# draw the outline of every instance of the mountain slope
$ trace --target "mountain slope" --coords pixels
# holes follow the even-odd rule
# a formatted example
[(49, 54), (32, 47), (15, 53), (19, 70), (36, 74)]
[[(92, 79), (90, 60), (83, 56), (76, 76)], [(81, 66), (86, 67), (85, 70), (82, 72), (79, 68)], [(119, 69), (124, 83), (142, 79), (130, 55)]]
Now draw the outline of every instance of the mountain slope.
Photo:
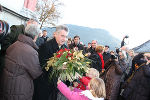
[[(110, 49), (115, 49), (115, 47), (120, 47), (120, 40), (114, 37), (107, 31), (103, 29), (93, 28), (86, 27), (74, 25), (69, 24), (67, 25), (69, 28), (69, 37), (73, 38), (76, 34), (77, 35), (80, 36), (80, 40), (85, 44), (87, 45), (89, 41), (90, 42), (93, 40), (97, 40), (98, 42), (98, 44), (103, 45), (109, 45), (110, 47)], [(46, 29), (48, 31), (48, 35), (51, 36), (52, 36), (52, 34), (55, 30), (55, 28), (43, 28)]]

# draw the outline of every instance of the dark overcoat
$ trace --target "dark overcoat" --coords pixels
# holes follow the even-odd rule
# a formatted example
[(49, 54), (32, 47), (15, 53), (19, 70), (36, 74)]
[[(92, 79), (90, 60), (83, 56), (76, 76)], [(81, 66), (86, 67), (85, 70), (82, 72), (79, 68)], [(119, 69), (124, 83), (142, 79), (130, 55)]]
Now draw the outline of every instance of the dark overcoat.
[(99, 57), (98, 53), (95, 52), (93, 53), (89, 56), (89, 60), (90, 58), (92, 60), (91, 65), (91, 67), (97, 69), (100, 73), (102, 70), (102, 62), (100, 56)]
[(104, 80), (105, 80), (106, 90), (106, 99), (111, 100), (117, 100), (117, 99), (119, 95), (119, 89), (121, 77), (127, 66), (126, 65), (124, 61), (125, 60), (122, 60), (118, 61), (111, 61), (111, 63), (108, 68), (109, 68), (105, 75)]
[(150, 66), (148, 65), (144, 65), (142, 66), (138, 69), (136, 70), (133, 77), (127, 85), (127, 86), (124, 90), (123, 94), (124, 100), (150, 100)]
[(60, 50), (62, 48), (67, 48), (67, 46), (66, 45), (62, 45), (60, 49), (57, 43), (55, 38), (53, 38), (42, 45), (40, 46), (38, 51), (39, 53), (39, 58), (41, 66), (43, 66), (43, 73), (39, 78), (34, 81), (35, 86), (35, 90), (33, 100), (56, 100), (57, 98), (58, 89), (57, 88), (57, 77), (53, 77), (53, 79), (49, 81), (49, 73), (53, 72), (52, 71), (52, 70), (51, 68), (48, 72), (46, 71), (45, 71), (44, 67), (46, 66), (46, 62), (47, 62), (49, 58), (53, 57), (53, 54)]

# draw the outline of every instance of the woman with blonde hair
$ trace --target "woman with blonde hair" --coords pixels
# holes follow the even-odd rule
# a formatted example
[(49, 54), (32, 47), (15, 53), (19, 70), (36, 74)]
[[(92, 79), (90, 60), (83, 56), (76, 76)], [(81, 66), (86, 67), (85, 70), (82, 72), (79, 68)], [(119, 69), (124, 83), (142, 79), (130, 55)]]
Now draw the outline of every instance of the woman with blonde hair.
[(62, 94), (69, 100), (90, 100), (88, 99), (93, 100), (104, 100), (105, 96), (106, 98), (105, 86), (104, 81), (102, 79), (98, 78), (92, 78), (90, 81), (90, 83), (88, 85), (89, 90), (87, 90), (80, 92), (75, 92), (70, 90), (64, 83), (59, 80), (58, 80), (57, 84), (59, 85), (57, 87)]

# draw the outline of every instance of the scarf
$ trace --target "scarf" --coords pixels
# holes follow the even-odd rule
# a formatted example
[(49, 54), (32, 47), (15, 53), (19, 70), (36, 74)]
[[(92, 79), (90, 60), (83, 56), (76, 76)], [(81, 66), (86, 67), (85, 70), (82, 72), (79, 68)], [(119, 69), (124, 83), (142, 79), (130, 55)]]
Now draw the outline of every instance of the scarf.
[(102, 69), (104, 69), (104, 62), (103, 57), (101, 53), (98, 53), (99, 56), (101, 60), (102, 64)]

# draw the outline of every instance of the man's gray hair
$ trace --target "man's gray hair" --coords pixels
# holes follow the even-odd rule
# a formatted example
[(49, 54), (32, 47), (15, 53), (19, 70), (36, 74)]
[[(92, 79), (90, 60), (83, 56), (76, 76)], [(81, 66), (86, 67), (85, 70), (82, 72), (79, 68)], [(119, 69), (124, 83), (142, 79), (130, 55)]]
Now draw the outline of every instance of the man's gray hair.
[(28, 35), (33, 36), (34, 37), (40, 33), (40, 27), (39, 29), (38, 25), (32, 24), (30, 24), (26, 26), (25, 29), (25, 34)]
[(60, 26), (56, 26), (56, 32), (58, 32), (62, 30), (65, 30), (68, 34), (69, 30), (68, 27), (65, 25), (58, 25)]

